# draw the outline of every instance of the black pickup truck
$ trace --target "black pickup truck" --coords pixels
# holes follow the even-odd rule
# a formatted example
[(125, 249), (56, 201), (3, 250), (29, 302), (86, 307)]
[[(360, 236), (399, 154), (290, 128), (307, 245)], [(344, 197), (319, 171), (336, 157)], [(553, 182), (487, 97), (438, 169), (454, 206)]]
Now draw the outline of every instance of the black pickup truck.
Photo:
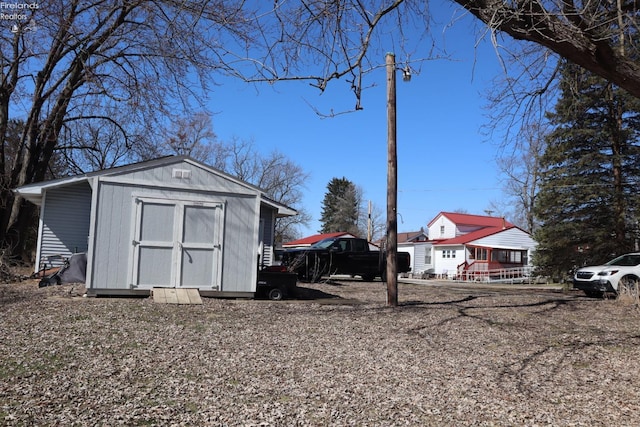
[[(371, 281), (376, 277), (381, 277), (383, 281), (386, 280), (386, 255), (384, 251), (370, 250), (369, 244), (366, 239), (352, 238), (331, 238), (322, 240), (307, 248), (291, 249), (284, 251), (282, 265), (286, 265), (291, 272), (297, 273), (299, 280), (316, 282), (323, 276), (342, 274), (354, 276), (361, 276), (364, 281)], [(405, 252), (397, 252), (397, 273), (410, 272), (410, 254)]]

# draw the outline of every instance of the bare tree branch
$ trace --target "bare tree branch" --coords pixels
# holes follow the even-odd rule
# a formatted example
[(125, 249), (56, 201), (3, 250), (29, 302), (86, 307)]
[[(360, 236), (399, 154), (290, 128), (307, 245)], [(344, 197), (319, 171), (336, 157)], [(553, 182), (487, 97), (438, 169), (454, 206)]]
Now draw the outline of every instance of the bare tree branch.
[[(518, 40), (531, 41), (544, 47), (625, 89), (636, 97), (640, 97), (640, 65), (636, 37), (638, 29), (638, 3), (634, 0), (614, 2), (583, 2), (579, 8), (576, 3), (565, 0), (546, 1), (540, 0), (454, 0), (489, 26), (490, 30), (503, 32)], [(619, 49), (621, 43), (625, 45), (626, 49)]]

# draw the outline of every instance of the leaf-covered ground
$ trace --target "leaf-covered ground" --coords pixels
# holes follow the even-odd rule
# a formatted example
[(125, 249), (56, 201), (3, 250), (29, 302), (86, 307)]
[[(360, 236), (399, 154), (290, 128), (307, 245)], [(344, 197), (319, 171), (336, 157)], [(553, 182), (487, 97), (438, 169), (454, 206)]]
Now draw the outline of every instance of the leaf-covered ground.
[(204, 299), (203, 305), (184, 306), (156, 304), (150, 298), (82, 298), (83, 287), (68, 285), (38, 289), (36, 282), (0, 285), (0, 425), (92, 425), (314, 426), (471, 425), (478, 426), (551, 425), (555, 426), (640, 425), (640, 309), (616, 300), (589, 299), (576, 292), (551, 288), (487, 287), (450, 283), (399, 284), (400, 308), (385, 307), (385, 285), (354, 280), (319, 284), (303, 284), (299, 300), (277, 302), (254, 300)]

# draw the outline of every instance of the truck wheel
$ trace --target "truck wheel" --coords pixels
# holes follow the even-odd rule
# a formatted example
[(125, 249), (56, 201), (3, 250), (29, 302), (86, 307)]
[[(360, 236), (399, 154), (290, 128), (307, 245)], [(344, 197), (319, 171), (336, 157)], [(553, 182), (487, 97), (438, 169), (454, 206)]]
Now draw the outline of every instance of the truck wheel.
[(279, 288), (273, 288), (268, 292), (268, 297), (269, 299), (274, 301), (278, 301), (282, 300), (284, 296), (283, 291)]

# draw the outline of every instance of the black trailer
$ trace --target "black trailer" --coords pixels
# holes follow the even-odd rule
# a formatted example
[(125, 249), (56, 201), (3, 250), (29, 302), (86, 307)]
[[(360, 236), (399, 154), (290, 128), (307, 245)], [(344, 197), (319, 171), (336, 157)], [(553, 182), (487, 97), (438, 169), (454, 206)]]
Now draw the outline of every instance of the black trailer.
[(261, 298), (267, 298), (271, 300), (277, 301), (288, 298), (295, 297), (297, 286), (297, 274), (289, 272), (286, 267), (278, 266), (271, 266), (263, 269), (258, 272), (258, 278), (256, 290), (256, 297)]

